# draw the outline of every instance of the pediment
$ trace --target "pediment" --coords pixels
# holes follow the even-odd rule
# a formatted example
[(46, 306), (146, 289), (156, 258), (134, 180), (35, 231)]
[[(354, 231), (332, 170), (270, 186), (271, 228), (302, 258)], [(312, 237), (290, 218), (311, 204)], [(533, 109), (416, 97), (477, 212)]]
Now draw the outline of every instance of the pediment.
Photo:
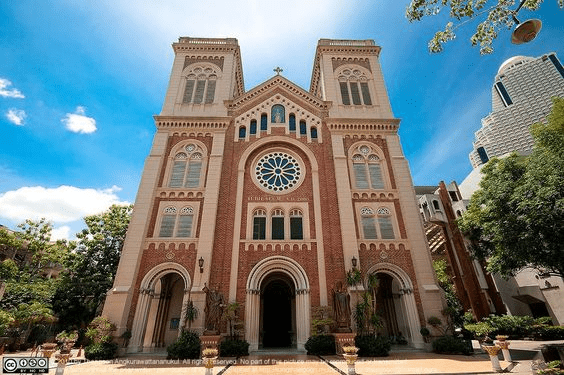
[(303, 110), (308, 112), (318, 118), (323, 118), (327, 116), (330, 106), (330, 102), (324, 101), (280, 75), (277, 75), (272, 78), (259, 85), (240, 96), (226, 103), (229, 115), (237, 117), (258, 107), (262, 107), (264, 103), (273, 101), (282, 102), (287, 101), (293, 105), (298, 106)]

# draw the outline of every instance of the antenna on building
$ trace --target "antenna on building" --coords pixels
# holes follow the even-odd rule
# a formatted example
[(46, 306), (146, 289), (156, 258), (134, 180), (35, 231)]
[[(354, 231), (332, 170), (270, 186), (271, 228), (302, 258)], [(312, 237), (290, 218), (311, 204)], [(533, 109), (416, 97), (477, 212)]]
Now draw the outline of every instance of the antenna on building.
[(521, 0), (521, 1), (518, 7), (514, 12), (512, 16), (514, 21), (517, 25), (516, 29), (513, 31), (512, 35), (511, 42), (515, 44), (521, 44), (529, 42), (533, 40), (537, 35), (540, 31), (542, 27), (542, 22), (538, 19), (534, 19), (528, 20), (523, 23), (520, 23), (516, 16), (519, 11), (525, 2), (525, 0)]

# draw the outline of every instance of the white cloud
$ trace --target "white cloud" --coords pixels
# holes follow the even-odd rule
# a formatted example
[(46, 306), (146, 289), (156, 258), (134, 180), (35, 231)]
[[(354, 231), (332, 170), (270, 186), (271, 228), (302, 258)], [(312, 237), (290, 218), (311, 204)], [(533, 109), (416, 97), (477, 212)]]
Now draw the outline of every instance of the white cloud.
[(67, 113), (65, 117), (61, 120), (65, 125), (66, 128), (72, 132), (77, 133), (89, 134), (94, 132), (97, 130), (96, 126), (96, 122), (94, 118), (89, 117), (85, 116), (85, 108), (81, 106), (78, 106), (75, 111), (75, 113)]
[(52, 229), (51, 236), (51, 240), (53, 241), (61, 239), (69, 240), (70, 238), (70, 234), (71, 228), (68, 226), (63, 226), (56, 228)]
[(10, 108), (6, 114), (7, 119), (11, 122), (16, 125), (23, 125), (26, 117), (27, 116), (24, 110), (20, 110), (13, 108), (11, 110)]
[(33, 187), (23, 187), (0, 195), (0, 216), (15, 222), (22, 222), (28, 219), (37, 220), (43, 217), (50, 221), (57, 223), (69, 223), (80, 219), (86, 216), (103, 212), (113, 204), (127, 204), (127, 202), (122, 202), (116, 194), (121, 188), (114, 186), (109, 189), (84, 189), (71, 186), (61, 186), (57, 188), (47, 188), (39, 186)]
[(4, 97), (15, 98), (25, 98), (25, 97), (18, 89), (14, 88), (9, 88), (12, 84), (12, 82), (7, 79), (3, 78), (0, 78), (0, 96)]

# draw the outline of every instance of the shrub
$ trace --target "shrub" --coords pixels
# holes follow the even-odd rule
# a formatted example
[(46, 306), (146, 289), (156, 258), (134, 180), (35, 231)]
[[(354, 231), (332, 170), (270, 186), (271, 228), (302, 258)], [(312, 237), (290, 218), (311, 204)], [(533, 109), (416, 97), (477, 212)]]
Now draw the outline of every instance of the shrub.
[(200, 356), (200, 340), (197, 334), (189, 331), (184, 331), (176, 341), (168, 346), (167, 349), (168, 354), (167, 359), (198, 359)]
[(535, 339), (544, 340), (560, 340), (564, 339), (564, 326), (534, 326), (533, 329), (533, 335)]
[(442, 336), (433, 341), (432, 345), (434, 353), (455, 354), (459, 354), (470, 355), (473, 353), (473, 349), (471, 341), (462, 339), (452, 336)]
[(234, 357), (245, 356), (249, 354), (248, 350), (250, 345), (247, 341), (243, 340), (225, 340), (220, 343), (220, 355), (223, 357)]
[(335, 339), (333, 335), (317, 335), (309, 338), (306, 343), (305, 346), (308, 355), (332, 355), (336, 354)]
[(85, 358), (89, 360), (107, 360), (115, 358), (117, 353), (118, 345), (115, 343), (111, 343), (106, 342), (102, 343), (94, 343), (90, 345), (85, 348)]
[(358, 355), (364, 357), (381, 357), (389, 355), (389, 351), (391, 347), (391, 341), (386, 337), (378, 337), (371, 335), (366, 335), (362, 336), (355, 336), (355, 344), (359, 349)]

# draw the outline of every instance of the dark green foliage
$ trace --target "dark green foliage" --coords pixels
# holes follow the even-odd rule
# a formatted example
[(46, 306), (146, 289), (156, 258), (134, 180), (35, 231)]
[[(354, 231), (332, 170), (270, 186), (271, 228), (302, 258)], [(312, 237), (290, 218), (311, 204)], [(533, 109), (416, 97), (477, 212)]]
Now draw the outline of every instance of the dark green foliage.
[(532, 330), (532, 334), (535, 339), (542, 340), (564, 340), (564, 326), (535, 326)]
[(234, 357), (245, 356), (249, 354), (248, 350), (250, 345), (247, 341), (243, 340), (225, 340), (220, 343), (219, 353), (223, 357)]
[(364, 357), (381, 357), (388, 356), (391, 346), (391, 342), (387, 337), (368, 335), (362, 336), (355, 336), (355, 345), (359, 348), (358, 355)]
[(89, 360), (107, 360), (115, 358), (117, 353), (118, 345), (115, 343), (93, 343), (85, 348), (85, 358)]
[(465, 324), (464, 328), (473, 333), (477, 337), (483, 337), (486, 335), (493, 339), (498, 335), (506, 335), (513, 339), (518, 339), (526, 337), (533, 337), (537, 339), (553, 340), (560, 339), (564, 339), (564, 326), (550, 326), (551, 320), (548, 316), (535, 319), (529, 316), (523, 316), (501, 315), (503, 316), (490, 315), (477, 323)]
[(196, 359), (200, 358), (200, 347), (201, 345), (200, 340), (197, 334), (189, 331), (184, 331), (176, 341), (167, 347), (168, 356), (166, 357), (169, 359)]
[(466, 340), (462, 339), (452, 336), (442, 336), (433, 341), (432, 345), (434, 353), (453, 354), (458, 354), (471, 355), (473, 352), (472, 344), (470, 340)]
[(308, 355), (334, 355), (336, 352), (335, 341), (335, 337), (332, 335), (317, 335), (309, 338), (306, 343), (305, 346)]

